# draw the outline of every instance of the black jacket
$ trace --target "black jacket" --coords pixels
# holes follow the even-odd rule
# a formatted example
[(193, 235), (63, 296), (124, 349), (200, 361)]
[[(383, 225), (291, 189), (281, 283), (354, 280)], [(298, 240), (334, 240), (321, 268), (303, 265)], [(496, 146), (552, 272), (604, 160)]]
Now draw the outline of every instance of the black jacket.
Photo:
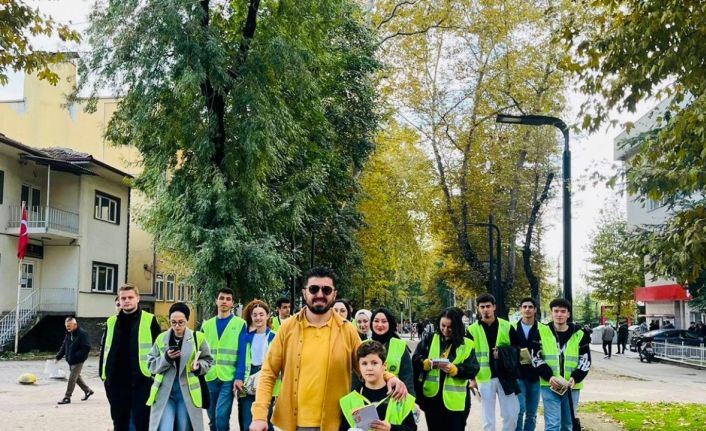
[(72, 332), (67, 332), (60, 348), (56, 356), (56, 360), (60, 360), (64, 357), (69, 365), (75, 365), (85, 362), (91, 349), (89, 337), (86, 332), (79, 327), (78, 327)]
[[(530, 357), (534, 357), (536, 352), (535, 353), (536, 346), (533, 340), (538, 334), (537, 320), (529, 331), (528, 337), (525, 337), (524, 331), (519, 321), (517, 324), (517, 328), (516, 332), (518, 341), (518, 349), (527, 348), (530, 354)], [(539, 376), (534, 366), (531, 364), (520, 364), (520, 372), (521, 378), (527, 381), (534, 382), (538, 381)]]
[[(118, 315), (113, 334), (113, 338), (106, 365), (106, 383), (117, 382), (128, 384), (136, 378), (146, 378), (141, 372), (139, 364), (139, 352), (138, 339), (141, 308), (135, 312), (130, 314), (126, 314), (121, 311)], [(153, 316), (150, 328), (152, 343), (162, 331), (155, 318)], [(107, 332), (107, 327), (102, 339), (99, 366), (99, 375), (102, 375), (103, 358), (105, 353), (105, 340)], [(129, 330), (124, 332), (125, 327)]]
[(513, 346), (498, 346), (498, 358), (496, 363), (499, 382), (501, 385), (506, 395), (522, 393), (516, 380), (520, 379), (520, 369), (519, 350)]

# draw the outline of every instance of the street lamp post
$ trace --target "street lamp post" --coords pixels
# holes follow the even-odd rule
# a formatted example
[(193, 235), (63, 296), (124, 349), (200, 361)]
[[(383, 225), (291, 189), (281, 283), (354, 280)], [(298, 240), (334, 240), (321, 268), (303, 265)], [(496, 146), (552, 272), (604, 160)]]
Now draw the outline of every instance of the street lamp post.
[(564, 296), (567, 301), (572, 302), (572, 279), (571, 275), (572, 261), (571, 242), (572, 244), (571, 231), (571, 156), (569, 146), (569, 130), (565, 122), (558, 118), (549, 116), (537, 115), (524, 115), (518, 116), (501, 114), (496, 117), (496, 123), (517, 124), (535, 126), (539, 126), (548, 125), (556, 127), (561, 131), (564, 138), (563, 161), (563, 182), (562, 186), (563, 194), (563, 216), (564, 262)]
[[(490, 214), (488, 223), (468, 223), (472, 226), (487, 227), (489, 231), (489, 276), (489, 291), (495, 296), (498, 307), (496, 311), (498, 316), (505, 318), (507, 315), (507, 311), (505, 301), (504, 288), (501, 279), (501, 237), (499, 228), (494, 222), (493, 214)], [(497, 240), (495, 243), (495, 259), (493, 253), (493, 228), (497, 234)], [(495, 283), (492, 282), (495, 278)]]

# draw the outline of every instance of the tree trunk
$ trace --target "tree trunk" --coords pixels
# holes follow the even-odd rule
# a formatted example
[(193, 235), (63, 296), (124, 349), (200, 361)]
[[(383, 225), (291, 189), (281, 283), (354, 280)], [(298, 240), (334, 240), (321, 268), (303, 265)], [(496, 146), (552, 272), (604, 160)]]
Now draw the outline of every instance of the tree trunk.
[(539, 172), (535, 177), (534, 197), (533, 204), (528, 224), (523, 251), (523, 265), (526, 276), (530, 285), (531, 295), (537, 302), (539, 299), (539, 289), (540, 287), (539, 280), (534, 273), (531, 266), (531, 244), (532, 236), (541, 206), (547, 199), (554, 173), (548, 173), (543, 191), (538, 200), (537, 195), (539, 183)]

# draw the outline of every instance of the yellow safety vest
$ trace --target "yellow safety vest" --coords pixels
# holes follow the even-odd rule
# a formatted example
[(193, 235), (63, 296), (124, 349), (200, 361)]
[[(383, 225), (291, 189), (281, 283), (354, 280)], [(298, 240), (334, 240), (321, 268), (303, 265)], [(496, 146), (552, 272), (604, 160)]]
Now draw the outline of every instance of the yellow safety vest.
[(237, 316), (233, 316), (219, 339), (216, 323), (217, 317), (213, 317), (202, 324), (202, 331), (205, 336), (214, 358), (214, 363), (205, 377), (206, 381), (212, 381), (218, 379), (222, 381), (230, 381), (234, 380), (236, 371), (239, 337), (241, 332), (245, 326), (245, 321)]
[[(138, 360), (141, 373), (146, 377), (151, 377), (148, 365), (148, 357), (153, 343), (151, 331), (151, 325), (154, 315), (141, 309), (141, 313), (138, 332)], [(106, 368), (115, 330), (118, 315), (114, 315), (107, 319), (107, 323), (106, 336), (104, 342), (101, 378), (104, 382), (107, 377)]]
[[(192, 332), (197, 339), (197, 341), (185, 366), (187, 374), (187, 381), (191, 398), (195, 407), (202, 408), (202, 399), (201, 388), (198, 376), (191, 371), (192, 364), (196, 353), (196, 344), (201, 346), (203, 342), (203, 335), (199, 332)], [(150, 395), (146, 404), (151, 407), (156, 400), (159, 389), (164, 379), (164, 373), (160, 373), (156, 375), (150, 390)], [(167, 349), (167, 346), (164, 340), (168, 331), (159, 335), (155, 343), (159, 350), (160, 355), (164, 356)], [(179, 375), (176, 375), (173, 384), (179, 385)]]
[[(489, 360), (490, 348), (484, 330), (478, 321), (468, 327), (468, 331), (473, 338), (477, 358), (481, 369), (476, 377), (477, 382), (482, 383), (490, 381), (492, 376), (489, 364)], [(501, 318), (497, 318), (499, 324), (495, 347), (510, 345), (510, 332), (511, 324), (506, 320)]]
[[(246, 381), (250, 375), (252, 363), (252, 358), (251, 345), (249, 342), (246, 346), (245, 372), (243, 381)], [(280, 393), (281, 389), (281, 373), (275, 383), (273, 391), (273, 397), (278, 397)], [(268, 341), (268, 350), (269, 346), (274, 339)], [(241, 396), (245, 396), (243, 393)], [(276, 331), (272, 331), (273, 333)]]
[[(463, 411), (465, 407), (466, 395), (468, 380), (456, 378), (447, 374), (444, 383), (442, 395), (445, 407), (451, 411)], [(430, 370), (427, 374), (423, 384), (423, 393), (425, 397), (432, 398), (438, 394), (441, 371), (437, 368)], [(456, 365), (462, 364), (472, 353), (474, 348), (474, 343), (469, 339), (464, 337), (464, 344), (456, 348), (456, 354), (453, 364)], [(428, 355), (429, 360), (437, 359), (441, 357), (440, 344), (440, 338), (439, 334), (434, 334)]]
[(387, 365), (387, 370), (393, 374), (398, 378), (400, 371), (402, 358), (406, 348), (406, 344), (403, 340), (396, 338), (392, 338), (389, 340), (386, 363)]
[[(560, 377), (560, 359), (558, 343), (551, 329), (548, 325), (541, 325), (539, 331), (542, 347), (542, 355), (546, 363), (552, 370), (554, 376)], [(573, 371), (577, 368), (579, 359), (579, 348), (580, 342), (583, 337), (583, 331), (579, 330), (572, 335), (566, 345), (564, 351), (564, 379), (569, 380)], [(549, 381), (540, 378), (540, 386), (549, 386)], [(583, 388), (583, 382), (575, 384), (574, 389), (578, 390)]]
[[(408, 395), (403, 402), (399, 402), (392, 399), (389, 400), (384, 420), (388, 422), (392, 425), (401, 425), (414, 408), (415, 399), (412, 395)], [(350, 427), (355, 428), (356, 424), (352, 413), (357, 409), (372, 403), (357, 391), (353, 391), (342, 398), (338, 401), (342, 411)]]

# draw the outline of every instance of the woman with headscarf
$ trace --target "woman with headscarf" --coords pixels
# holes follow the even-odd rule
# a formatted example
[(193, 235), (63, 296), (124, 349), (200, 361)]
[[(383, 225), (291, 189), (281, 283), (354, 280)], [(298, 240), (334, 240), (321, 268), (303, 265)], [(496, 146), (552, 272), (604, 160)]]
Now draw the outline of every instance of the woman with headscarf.
[(208, 344), (202, 334), (194, 332), (186, 326), (190, 315), (190, 310), (186, 304), (179, 302), (172, 305), (169, 311), (170, 328), (158, 336), (148, 357), (148, 369), (155, 377), (147, 404), (151, 406), (150, 413), (149, 430), (203, 431), (203, 400), (198, 377), (206, 374), (213, 361)]
[(387, 352), (386, 364), (388, 372), (392, 373), (404, 382), (409, 392), (414, 396), (413, 374), (413, 370), (410, 351), (405, 341), (401, 340), (396, 332), (397, 322), (393, 313), (389, 310), (385, 308), (379, 308), (372, 313), (372, 340), (378, 341), (384, 345)]
[(364, 341), (370, 339), (371, 335), (370, 328), (370, 323), (372, 314), (370, 310), (364, 309), (359, 309), (355, 314), (354, 318), (354, 322), (360, 337)]
[(463, 431), (470, 411), (470, 396), (467, 382), (475, 377), (480, 368), (476, 358), (472, 341), (466, 337), (461, 315), (452, 308), (447, 308), (442, 313), (438, 321), (438, 329), (433, 333), (426, 333), (415, 349), (413, 357), (414, 368), (422, 383), (422, 390), (417, 391), (417, 402), (425, 412), (426, 421), (429, 430)]

